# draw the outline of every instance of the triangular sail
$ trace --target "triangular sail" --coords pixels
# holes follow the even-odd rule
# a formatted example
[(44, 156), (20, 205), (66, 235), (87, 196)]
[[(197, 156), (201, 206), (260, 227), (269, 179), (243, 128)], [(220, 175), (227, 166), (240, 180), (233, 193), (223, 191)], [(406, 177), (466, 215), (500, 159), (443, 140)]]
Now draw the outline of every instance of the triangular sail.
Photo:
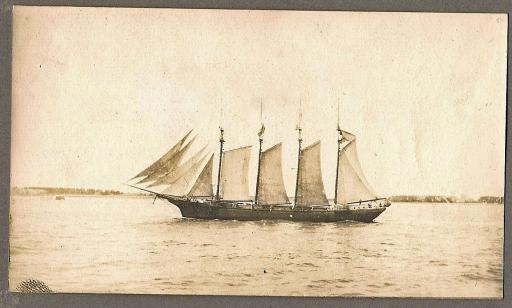
[(240, 148), (223, 152), (221, 172), (221, 195), (224, 200), (249, 200), (248, 187), (248, 169), (251, 150), (251, 146)]
[(180, 140), (166, 153), (160, 158), (148, 167), (139, 173), (130, 180), (132, 180), (140, 177), (147, 176), (158, 170), (162, 167), (164, 163), (173, 158), (179, 151), (190, 134), (191, 134), (192, 130), (191, 130)]
[(187, 196), (196, 197), (206, 197), (213, 196), (212, 173), (213, 175), (213, 153), (205, 166)]
[(260, 168), (260, 176), (258, 196), (258, 203), (262, 205), (282, 204), (289, 203), (289, 201), (284, 184), (282, 169), (282, 144), (280, 143), (261, 153)]
[(329, 203), (325, 194), (321, 171), (320, 150), (320, 141), (317, 142), (306, 148), (301, 151), (298, 178), (298, 182), (296, 202), (296, 206), (303, 206), (327, 204)]
[(182, 164), (176, 167), (172, 170), (159, 178), (153, 183), (146, 187), (151, 187), (168, 184), (172, 184), (178, 179), (188, 173), (191, 168), (198, 162), (204, 158), (200, 157), (204, 154), (203, 153), (207, 146), (204, 147)]
[(173, 172), (174, 172), (178, 165), (180, 163), (195, 139), (195, 136), (172, 157), (166, 161), (161, 164), (161, 167), (138, 182), (137, 184), (150, 182), (157, 180), (162, 177), (167, 176)]
[(193, 181), (207, 156), (207, 154), (200, 159), (194, 162), (193, 164), (189, 165), (187, 169), (183, 169), (183, 172), (171, 183), (170, 183), (169, 187), (161, 193), (166, 194), (177, 196), (181, 196), (186, 195), (190, 188), (193, 183)]
[(341, 204), (375, 199), (376, 195), (364, 176), (358, 157), (355, 136), (347, 132), (343, 132), (343, 136), (348, 142), (341, 151), (339, 156), (339, 160), (338, 177), (339, 175), (337, 190), (338, 200), (335, 200), (336, 203)]

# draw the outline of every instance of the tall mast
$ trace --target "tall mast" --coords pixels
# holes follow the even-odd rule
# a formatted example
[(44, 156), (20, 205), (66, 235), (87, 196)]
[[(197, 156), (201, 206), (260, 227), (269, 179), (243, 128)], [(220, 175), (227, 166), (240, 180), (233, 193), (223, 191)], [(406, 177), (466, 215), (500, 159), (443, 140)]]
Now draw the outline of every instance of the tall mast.
[(298, 199), (299, 176), (300, 172), (301, 149), (302, 139), (302, 130), (301, 126), (302, 114), (302, 105), (300, 100), (299, 111), (299, 122), (296, 128), (298, 132), (298, 145), (299, 143), (298, 150), (297, 168), (296, 181), (295, 193), (294, 202), (294, 207), (296, 206)]
[(336, 174), (335, 183), (335, 189), (334, 204), (335, 206), (338, 202), (338, 191), (339, 171), (339, 165), (340, 153), (341, 145), (343, 140), (343, 136), (342, 131), (340, 127), (339, 120), (339, 102), (338, 100), (337, 119), (337, 127), (338, 135), (337, 156)]
[(260, 174), (261, 158), (262, 152), (263, 134), (265, 130), (265, 127), (262, 120), (262, 112), (263, 108), (262, 101), (260, 101), (260, 115), (261, 127), (259, 133), (258, 131), (259, 141), (259, 145), (258, 164), (256, 184), (255, 200), (255, 204), (258, 204), (259, 190), (260, 178)]
[(223, 153), (224, 133), (224, 129), (222, 128), (223, 118), (223, 103), (222, 98), (221, 96), (220, 105), (220, 127), (219, 125), (220, 132), (219, 141), (220, 145), (219, 158), (218, 172), (217, 181), (216, 196), (216, 200), (220, 200), (220, 195), (221, 175), (222, 163)]
[(222, 127), (219, 127), (220, 131), (220, 136), (219, 140), (220, 144), (219, 161), (218, 170), (217, 184), (216, 195), (216, 200), (220, 200), (220, 194), (219, 196), (220, 191), (221, 171), (222, 166), (223, 150), (223, 146), (224, 140), (223, 135), (224, 137), (224, 131)]

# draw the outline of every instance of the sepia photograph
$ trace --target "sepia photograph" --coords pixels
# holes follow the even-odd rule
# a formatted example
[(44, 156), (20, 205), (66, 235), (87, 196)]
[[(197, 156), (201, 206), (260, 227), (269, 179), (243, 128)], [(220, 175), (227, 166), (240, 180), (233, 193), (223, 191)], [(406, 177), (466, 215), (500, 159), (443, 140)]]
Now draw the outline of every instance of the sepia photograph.
[(13, 8), (10, 202), (9, 217), (9, 291), (25, 293), (80, 293), (418, 298), (503, 298), (505, 157), (507, 86), (507, 14), (192, 9), (17, 6)]

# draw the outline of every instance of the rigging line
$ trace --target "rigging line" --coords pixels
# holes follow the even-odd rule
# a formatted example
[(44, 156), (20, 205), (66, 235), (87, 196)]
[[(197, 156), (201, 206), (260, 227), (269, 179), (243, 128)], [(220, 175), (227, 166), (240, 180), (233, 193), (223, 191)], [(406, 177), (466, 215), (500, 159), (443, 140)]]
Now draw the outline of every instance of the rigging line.
[(145, 191), (151, 193), (156, 195), (154, 196), (162, 196), (163, 194), (146, 189), (132, 185), (127, 183), (123, 183), (123, 184), (139, 190)]

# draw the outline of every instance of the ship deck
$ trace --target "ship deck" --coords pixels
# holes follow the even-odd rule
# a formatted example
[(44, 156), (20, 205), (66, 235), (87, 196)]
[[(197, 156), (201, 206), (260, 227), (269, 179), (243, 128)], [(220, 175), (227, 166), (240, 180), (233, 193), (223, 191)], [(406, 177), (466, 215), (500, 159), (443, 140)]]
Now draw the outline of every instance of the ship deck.
[(384, 212), (387, 206), (370, 207), (353, 209), (349, 207), (319, 206), (295, 207), (289, 204), (265, 206), (255, 205), (249, 202), (205, 201), (196, 201), (185, 199), (177, 199), (166, 197), (169, 202), (177, 206), (181, 212), (183, 217), (202, 219), (239, 220), (245, 221), (266, 220), (284, 220), (299, 221), (322, 222), (332, 222), (348, 220), (364, 222), (371, 222), (383, 212)]

